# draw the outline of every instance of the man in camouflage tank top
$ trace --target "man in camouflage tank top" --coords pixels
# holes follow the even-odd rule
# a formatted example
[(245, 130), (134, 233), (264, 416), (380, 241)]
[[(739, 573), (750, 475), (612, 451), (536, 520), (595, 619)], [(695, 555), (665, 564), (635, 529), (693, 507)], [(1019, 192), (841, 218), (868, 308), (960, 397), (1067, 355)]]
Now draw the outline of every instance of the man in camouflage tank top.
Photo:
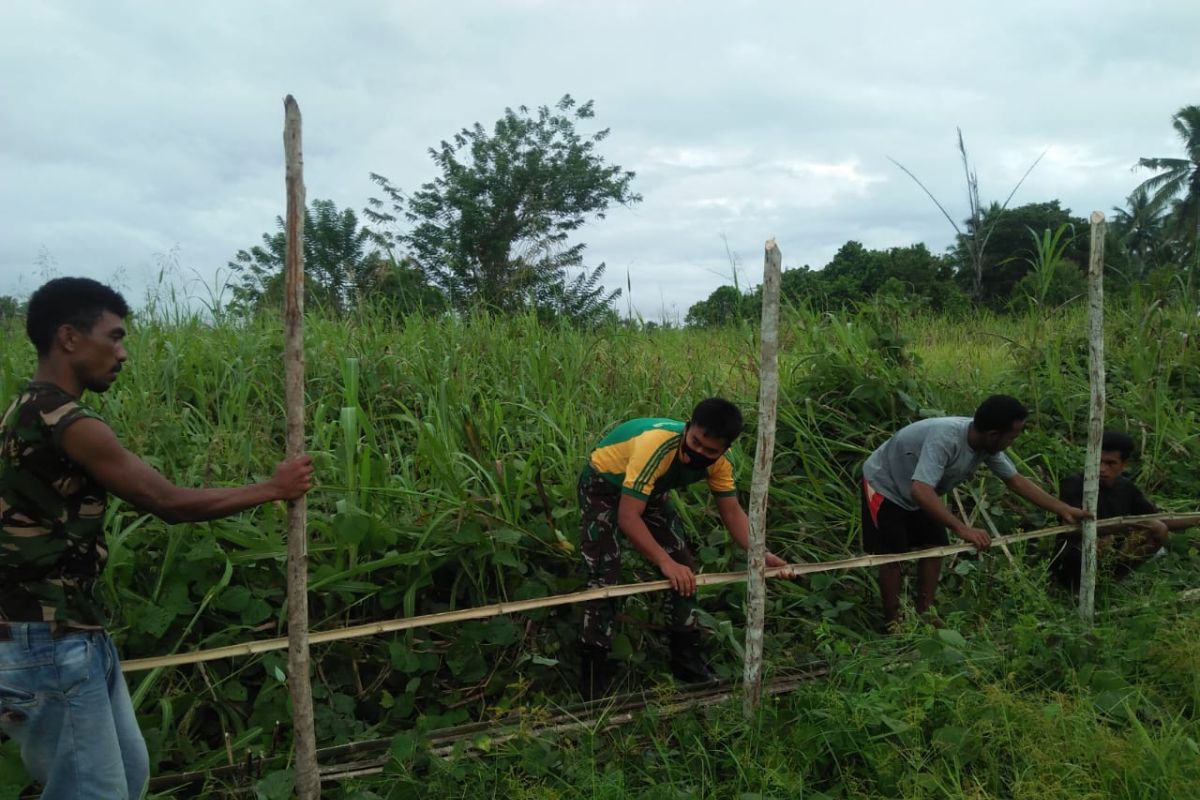
[(79, 419), (100, 417), (65, 391), (51, 383), (31, 382), (14, 401), (3, 416), (0, 468), (0, 620), (51, 622), (79, 630), (102, 626), (102, 614), (93, 601), (92, 589), (106, 559), (102, 529), (106, 492), (85, 470), (65, 457), (59, 448), (62, 432)]
[(312, 464), (307, 456), (280, 463), (269, 481), (232, 488), (179, 488), (122, 446), (110, 427), (81, 401), (84, 391), (104, 392), (112, 385), (128, 357), (124, 343), (128, 307), (118, 292), (90, 279), (64, 278), (51, 281), (32, 294), (25, 327), (38, 355), (37, 375), (10, 405), (0, 422), (0, 731), (19, 742), (23, 761), (49, 800), (124, 800), (143, 796), (149, 777), (148, 756), (113, 644), (104, 629), (105, 619), (94, 590), (107, 557), (102, 523), (109, 492), (170, 522), (203, 521), (231, 515), (262, 503), (299, 498), (312, 486)]

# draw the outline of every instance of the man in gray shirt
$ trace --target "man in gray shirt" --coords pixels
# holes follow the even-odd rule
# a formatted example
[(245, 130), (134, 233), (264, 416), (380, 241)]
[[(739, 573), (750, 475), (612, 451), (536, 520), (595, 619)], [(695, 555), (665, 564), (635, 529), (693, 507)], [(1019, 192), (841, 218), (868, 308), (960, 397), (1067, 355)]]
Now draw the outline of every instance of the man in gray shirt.
[[(1023, 430), (1028, 412), (1017, 399), (1004, 395), (992, 395), (981, 404), (973, 417), (950, 417), (926, 419), (904, 427), (870, 455), (863, 467), (862, 506), (862, 539), (864, 550), (873, 554), (896, 553), (948, 544), (947, 527), (980, 550), (990, 547), (991, 539), (985, 531), (968, 525), (951, 512), (939, 497), (970, 478), (980, 464), (984, 464), (1013, 491), (1028, 501), (1073, 523), (1084, 519), (1086, 513), (1055, 498), (1018, 473), (1004, 451)], [(886, 625), (891, 628), (898, 624), (901, 569), (899, 562), (880, 566), (880, 588)], [(942, 559), (925, 558), (918, 560), (916, 610), (925, 613), (933, 603)]]

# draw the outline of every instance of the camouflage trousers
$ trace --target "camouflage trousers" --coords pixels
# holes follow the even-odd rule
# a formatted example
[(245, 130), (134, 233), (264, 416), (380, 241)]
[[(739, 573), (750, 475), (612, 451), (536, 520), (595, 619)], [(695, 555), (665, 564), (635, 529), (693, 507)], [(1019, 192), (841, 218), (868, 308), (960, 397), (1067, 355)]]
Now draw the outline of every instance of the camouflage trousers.
[[(629, 541), (618, 529), (617, 519), (620, 490), (597, 473), (586, 470), (578, 482), (578, 500), (581, 512), (581, 552), (586, 566), (589, 588), (621, 584), (621, 543)], [(668, 495), (664, 493), (649, 498), (642, 517), (654, 539), (673, 560), (695, 570), (694, 557), (683, 536), (681, 522), (670, 506)], [(587, 601), (583, 606), (583, 617), (579, 640), (582, 645), (607, 650), (611, 647), (614, 620), (618, 606), (617, 599)], [(668, 590), (665, 610), (672, 633), (685, 633), (699, 630), (696, 596), (685, 597)]]

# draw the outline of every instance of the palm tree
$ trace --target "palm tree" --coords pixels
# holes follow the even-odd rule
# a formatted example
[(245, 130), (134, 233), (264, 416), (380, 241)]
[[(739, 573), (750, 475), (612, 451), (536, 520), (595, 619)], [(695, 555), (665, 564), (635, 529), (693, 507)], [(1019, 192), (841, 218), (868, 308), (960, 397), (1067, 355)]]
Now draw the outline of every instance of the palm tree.
[(1117, 241), (1129, 257), (1139, 277), (1144, 275), (1148, 269), (1161, 263), (1170, 252), (1169, 244), (1165, 239), (1163, 207), (1155, 200), (1144, 186), (1140, 186), (1127, 198), (1125, 208), (1113, 207), (1114, 214), (1112, 227)]
[(1183, 106), (1173, 117), (1173, 126), (1183, 142), (1185, 158), (1140, 158), (1135, 168), (1155, 169), (1159, 173), (1147, 179), (1138, 187), (1138, 191), (1145, 190), (1151, 202), (1159, 208), (1171, 207), (1170, 221), (1181, 238), (1192, 245), (1193, 260), (1200, 252), (1196, 245), (1200, 237), (1200, 105)]

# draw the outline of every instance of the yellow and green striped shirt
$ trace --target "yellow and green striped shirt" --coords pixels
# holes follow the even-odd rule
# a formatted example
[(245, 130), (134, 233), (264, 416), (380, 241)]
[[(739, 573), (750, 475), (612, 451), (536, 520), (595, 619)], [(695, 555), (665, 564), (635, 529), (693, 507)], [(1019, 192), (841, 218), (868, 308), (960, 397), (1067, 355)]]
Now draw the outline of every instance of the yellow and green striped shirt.
[(642, 499), (705, 479), (714, 496), (736, 496), (732, 466), (726, 454), (706, 469), (692, 469), (677, 458), (685, 424), (677, 420), (661, 418), (640, 418), (623, 422), (603, 438), (590, 454), (589, 467), (619, 488), (621, 492)]

